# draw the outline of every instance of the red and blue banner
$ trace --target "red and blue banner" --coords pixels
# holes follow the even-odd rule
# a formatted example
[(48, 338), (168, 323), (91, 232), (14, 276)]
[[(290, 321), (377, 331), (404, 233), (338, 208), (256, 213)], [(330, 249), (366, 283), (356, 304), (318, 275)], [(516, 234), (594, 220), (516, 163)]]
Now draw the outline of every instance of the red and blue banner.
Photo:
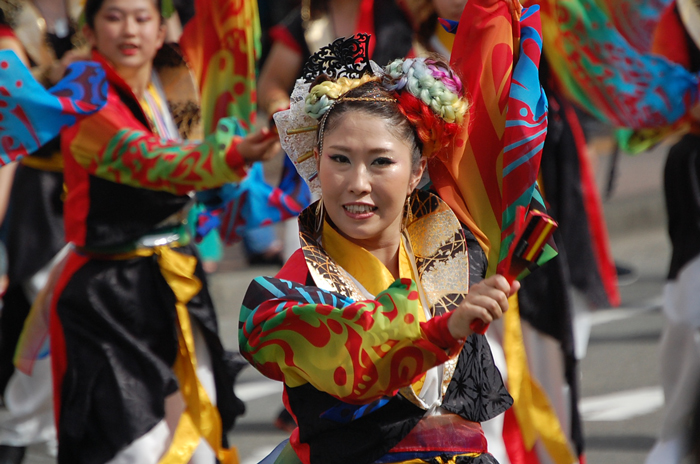
[(42, 146), (59, 135), (61, 130), (74, 124), (81, 118), (92, 114), (104, 106), (107, 94), (107, 84), (104, 71), (98, 64), (90, 62), (76, 62), (69, 66), (65, 77), (48, 91), (35, 80), (31, 73), (12, 50), (2, 50), (0, 56), (0, 166), (10, 163), (35, 152)]

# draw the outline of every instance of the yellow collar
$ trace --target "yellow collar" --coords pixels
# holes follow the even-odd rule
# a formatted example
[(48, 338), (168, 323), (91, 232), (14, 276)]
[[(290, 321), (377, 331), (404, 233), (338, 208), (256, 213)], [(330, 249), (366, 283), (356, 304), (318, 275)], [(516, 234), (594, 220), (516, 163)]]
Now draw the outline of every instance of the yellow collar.
[[(324, 220), (322, 235), (322, 241), (323, 247), (331, 258), (361, 284), (371, 295), (376, 295), (385, 290), (396, 280), (391, 273), (381, 261), (364, 248), (349, 241), (338, 232)], [(399, 273), (401, 278), (410, 278), (416, 281), (408, 254), (401, 240), (399, 252)]]

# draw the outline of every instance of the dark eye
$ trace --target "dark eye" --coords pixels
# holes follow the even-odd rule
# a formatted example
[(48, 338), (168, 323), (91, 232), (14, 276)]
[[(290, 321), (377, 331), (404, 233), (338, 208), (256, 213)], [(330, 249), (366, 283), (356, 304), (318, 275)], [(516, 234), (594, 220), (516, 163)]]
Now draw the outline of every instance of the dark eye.
[(335, 155), (329, 155), (329, 158), (334, 161), (340, 163), (349, 163), (350, 161), (348, 157), (344, 155), (337, 154)]
[(382, 166), (386, 166), (394, 164), (394, 160), (390, 158), (386, 157), (377, 157), (372, 163), (372, 164)]

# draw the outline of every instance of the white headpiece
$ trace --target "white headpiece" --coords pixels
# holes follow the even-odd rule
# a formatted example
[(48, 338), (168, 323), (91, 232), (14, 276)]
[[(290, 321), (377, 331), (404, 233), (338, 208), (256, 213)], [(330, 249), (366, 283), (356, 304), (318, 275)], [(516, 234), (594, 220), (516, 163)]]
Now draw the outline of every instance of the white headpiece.
[[(405, 114), (423, 145), (424, 155), (431, 156), (448, 146), (454, 134), (463, 121), (469, 104), (462, 96), (462, 84), (458, 77), (447, 68), (432, 59), (396, 59), (383, 69), (367, 58), (369, 35), (360, 34), (347, 39), (339, 39), (312, 56), (305, 66), (302, 78), (296, 82), (290, 101), (290, 109), (273, 115), (280, 137), (281, 145), (313, 192), (320, 193), (315, 148), (322, 149), (323, 131), (327, 117), (337, 103), (351, 101), (397, 102), (397, 110)], [(356, 97), (345, 96), (353, 89), (361, 86), (371, 81), (377, 81), (384, 90), (376, 94), (371, 91)], [(416, 104), (428, 107), (432, 116), (426, 117), (423, 112), (415, 110)], [(312, 83), (321, 75), (334, 79), (321, 82), (312, 87)], [(317, 133), (322, 137), (319, 144)]]
[(308, 115), (306, 110), (307, 100), (313, 82), (319, 75), (326, 75), (331, 78), (342, 78), (359, 79), (366, 74), (383, 75), (382, 69), (368, 58), (367, 50), (370, 38), (369, 34), (358, 34), (349, 38), (340, 38), (311, 56), (305, 65), (302, 77), (296, 81), (290, 100), (290, 109), (275, 113), (273, 117), (278, 130), (282, 147), (294, 164), (298, 172), (305, 180), (313, 193), (320, 193), (320, 186), (317, 173), (317, 161), (314, 155), (314, 148), (318, 145), (317, 135), (319, 125), (326, 121), (322, 118), (333, 103), (332, 102), (318, 114), (320, 120)]

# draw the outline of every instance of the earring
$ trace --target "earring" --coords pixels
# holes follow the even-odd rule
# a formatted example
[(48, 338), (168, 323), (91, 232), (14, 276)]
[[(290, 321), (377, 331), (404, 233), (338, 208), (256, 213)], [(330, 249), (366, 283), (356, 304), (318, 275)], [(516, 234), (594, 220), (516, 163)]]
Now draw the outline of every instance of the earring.
[(412, 222), (412, 214), (410, 200), (410, 196), (409, 194), (406, 198), (403, 210), (402, 230), (405, 230), (408, 224)]
[(318, 234), (321, 230), (323, 224), (325, 211), (324, 209), (323, 200), (321, 197), (318, 201), (316, 208), (316, 228), (315, 232)]

